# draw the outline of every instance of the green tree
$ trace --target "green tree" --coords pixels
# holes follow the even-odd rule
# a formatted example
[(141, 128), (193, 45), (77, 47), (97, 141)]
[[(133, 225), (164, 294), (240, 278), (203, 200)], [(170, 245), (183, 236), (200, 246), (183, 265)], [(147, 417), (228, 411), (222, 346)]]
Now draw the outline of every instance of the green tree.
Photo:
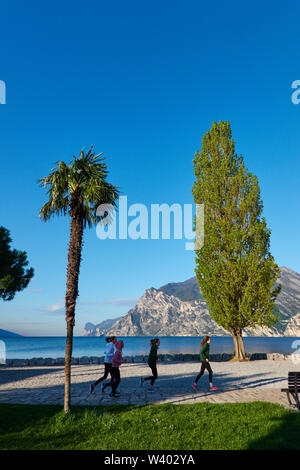
[(78, 295), (78, 284), (83, 238), (83, 232), (86, 226), (91, 227), (101, 219), (97, 215), (97, 206), (105, 204), (115, 207), (119, 194), (118, 189), (106, 180), (108, 174), (107, 167), (103, 157), (99, 158), (102, 154), (95, 155), (92, 146), (88, 152), (81, 151), (78, 159), (74, 156), (72, 161), (68, 165), (61, 161), (57, 162), (57, 167), (53, 169), (49, 175), (38, 181), (47, 191), (49, 200), (42, 208), (39, 214), (42, 220), (47, 221), (54, 215), (70, 215), (71, 219), (70, 236), (68, 254), (67, 281), (66, 285), (65, 304), (67, 331), (65, 358), (65, 385), (64, 408), (66, 414), (70, 411), (71, 363), (73, 339), (73, 330), (75, 322), (75, 313), (76, 299)]
[(245, 361), (246, 357), (242, 334), (244, 328), (253, 328), (259, 326), (270, 326), (278, 320), (275, 302), (281, 286), (275, 283), (280, 276), (280, 270), (270, 252), (270, 231), (267, 227), (265, 218), (261, 216), (263, 208), (257, 177), (249, 172), (245, 167), (242, 156), (235, 154), (235, 145), (231, 131), (230, 123), (220, 121), (218, 124), (214, 122), (210, 131), (206, 132), (202, 140), (201, 152), (196, 152), (194, 162), (195, 180), (192, 191), (196, 204), (204, 204), (205, 227), (204, 232), (204, 244), (201, 250), (196, 250), (196, 274), (199, 286), (208, 304), (212, 318), (232, 335), (234, 343), (234, 359)]
[(26, 266), (28, 266), (27, 255), (25, 251), (20, 251), (15, 249), (11, 249), (10, 245), (12, 241), (9, 230), (3, 227), (0, 227), (0, 297), (5, 301), (12, 300), (17, 292), (21, 291), (27, 287), (34, 274), (33, 268), (25, 269)]

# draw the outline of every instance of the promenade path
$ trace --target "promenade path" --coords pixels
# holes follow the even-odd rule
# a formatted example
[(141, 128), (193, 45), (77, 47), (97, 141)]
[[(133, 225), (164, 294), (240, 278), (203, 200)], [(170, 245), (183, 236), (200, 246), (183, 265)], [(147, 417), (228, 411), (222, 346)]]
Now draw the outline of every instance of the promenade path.
[[(264, 360), (241, 362), (210, 362), (214, 373), (214, 384), (220, 389), (215, 392), (208, 392), (208, 376), (207, 371), (198, 383), (199, 393), (194, 391), (191, 384), (199, 371), (200, 364), (196, 362), (158, 363), (158, 371), (159, 377), (156, 382), (153, 393), (148, 392), (148, 382), (141, 386), (139, 377), (149, 375), (150, 368), (145, 363), (125, 364), (121, 366), (120, 398), (109, 398), (110, 387), (102, 395), (100, 384), (96, 389), (94, 394), (89, 395), (89, 385), (102, 375), (104, 369), (103, 365), (72, 365), (72, 405), (88, 405), (92, 406), (118, 404), (160, 404), (164, 403), (183, 404), (190, 404), (202, 402), (219, 403), (259, 401), (266, 401), (280, 404), (290, 409), (285, 393), (280, 392), (280, 389), (286, 387), (288, 372), (300, 370), (300, 364), (294, 364), (289, 360), (278, 361)], [(58, 404), (63, 405), (64, 385), (64, 366), (9, 367), (0, 366), (0, 403), (21, 404)]]

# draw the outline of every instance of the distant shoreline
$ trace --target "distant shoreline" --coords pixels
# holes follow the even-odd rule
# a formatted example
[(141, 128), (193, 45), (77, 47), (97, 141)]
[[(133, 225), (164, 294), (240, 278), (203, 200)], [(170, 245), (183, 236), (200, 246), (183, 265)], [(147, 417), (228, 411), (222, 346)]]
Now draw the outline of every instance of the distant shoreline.
[[(48, 358), (12, 359), (7, 359), (2, 366), (11, 367), (59, 366), (64, 366), (65, 360), (63, 357), (59, 358), (52, 358)], [(251, 353), (253, 354), (246, 354), (249, 361), (265, 360), (276, 361), (291, 361), (294, 359), (293, 354), (267, 353)], [(191, 362), (200, 361), (199, 354), (159, 354), (160, 358), (158, 362), (166, 363), (167, 362)], [(72, 365), (99, 365), (104, 363), (104, 356), (84, 356), (76, 358), (72, 357)], [(233, 354), (223, 353), (221, 354), (210, 354), (210, 362), (228, 362), (233, 358)], [(148, 358), (148, 354), (146, 355), (124, 356), (127, 364), (134, 363), (147, 363)]]

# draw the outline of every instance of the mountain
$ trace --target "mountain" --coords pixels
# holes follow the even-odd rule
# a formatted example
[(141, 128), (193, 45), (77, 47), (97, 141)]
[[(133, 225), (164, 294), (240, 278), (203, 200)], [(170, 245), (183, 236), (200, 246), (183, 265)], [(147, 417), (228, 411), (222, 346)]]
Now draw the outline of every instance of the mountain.
[[(118, 319), (113, 320), (109, 326), (104, 326), (104, 322), (100, 323), (102, 334), (125, 336), (200, 336), (205, 334), (226, 336), (230, 335), (211, 318), (207, 305), (198, 286), (196, 276), (183, 282), (166, 284), (158, 289), (152, 288), (146, 290), (134, 308), (130, 309), (126, 315)], [(280, 311), (280, 319), (272, 328), (260, 327), (253, 330), (247, 329), (243, 333), (248, 336), (300, 336), (300, 274), (286, 267), (282, 267), (280, 282), (282, 288), (276, 302)], [(87, 324), (83, 334), (91, 331), (90, 335), (95, 336), (92, 329), (87, 329)]]
[(106, 333), (119, 318), (114, 318), (116, 319), (108, 319), (100, 323), (95, 325), (92, 323), (86, 323), (85, 326), (82, 336), (102, 336), (106, 334)]
[(202, 294), (198, 285), (196, 277), (193, 277), (183, 282), (173, 283), (169, 283), (159, 288), (158, 291), (161, 291), (169, 296), (173, 296), (177, 297), (183, 301), (204, 300)]
[(210, 315), (206, 304), (204, 300), (184, 301), (175, 296), (166, 294), (162, 291), (152, 288), (145, 291), (144, 295), (140, 298), (136, 306), (130, 310), (127, 314), (116, 322), (109, 331), (108, 334), (122, 335), (145, 336), (161, 335), (166, 336), (199, 336), (204, 330), (207, 334), (224, 336), (229, 334), (225, 330), (217, 325), (212, 319)]
[(22, 335), (17, 334), (6, 330), (0, 329), (0, 338), (3, 337), (21, 337)]

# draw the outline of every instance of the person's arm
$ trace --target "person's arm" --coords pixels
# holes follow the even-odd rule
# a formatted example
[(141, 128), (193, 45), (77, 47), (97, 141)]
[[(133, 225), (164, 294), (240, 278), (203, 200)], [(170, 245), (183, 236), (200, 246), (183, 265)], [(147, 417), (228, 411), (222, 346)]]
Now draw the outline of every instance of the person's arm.
[(113, 343), (109, 343), (107, 350), (107, 356), (110, 358), (112, 358), (114, 354), (114, 347)]
[(205, 355), (207, 356), (206, 358), (206, 362), (209, 362), (208, 352), (209, 348), (207, 343), (205, 343), (204, 347)]
[(201, 355), (205, 357), (206, 362), (208, 362), (208, 358), (206, 356), (207, 351), (208, 347), (207, 343), (203, 343), (205, 344), (201, 347), (200, 354), (200, 358), (201, 356)]

